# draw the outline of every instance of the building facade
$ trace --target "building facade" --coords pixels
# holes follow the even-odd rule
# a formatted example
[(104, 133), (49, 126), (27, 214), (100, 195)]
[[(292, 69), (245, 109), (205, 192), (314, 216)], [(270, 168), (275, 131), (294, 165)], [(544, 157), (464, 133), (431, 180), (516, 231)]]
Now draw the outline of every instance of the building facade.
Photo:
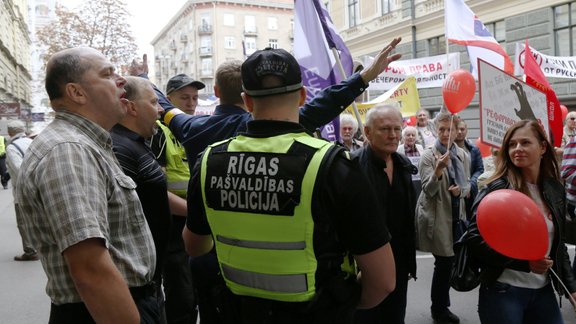
[(213, 92), (214, 75), (217, 68), (224, 61), (236, 59), (243, 60), (255, 51), (267, 47), (292, 49), (293, 37), (293, 0), (277, 0), (273, 1), (257, 0), (245, 0), (211, 1), (189, 0), (151, 42), (154, 48), (154, 78), (157, 85), (164, 91), (168, 79), (177, 74), (184, 73), (206, 84), (205, 93), (209, 94)]
[[(360, 61), (366, 55), (375, 55), (391, 38), (399, 36), (403, 38), (402, 44), (396, 47), (398, 52), (403, 54), (403, 59), (418, 58), (446, 53), (446, 45), (444, 21), (444, 0), (324, 0), (333, 21), (354, 57)], [(471, 0), (466, 3), (513, 59), (516, 43), (529, 40), (531, 46), (546, 55), (559, 56), (576, 56), (576, 1), (558, 0)], [(565, 105), (571, 110), (576, 110), (576, 79), (549, 78), (549, 80), (561, 103)], [(476, 95), (470, 106), (459, 114), (468, 121), (471, 138), (479, 136), (479, 125), (478, 96)], [(441, 89), (419, 89), (422, 106), (432, 111), (438, 111), (442, 104)], [(461, 67), (465, 69), (469, 68), (469, 59), (465, 47), (457, 45), (449, 45), (449, 53), (460, 52)]]
[[(0, 27), (0, 118), (4, 119), (11, 118), (18, 118), (22, 112), (24, 114), (29, 113), (31, 105), (31, 81), (30, 62), (31, 40), (29, 33), (28, 1), (24, 0), (2, 0), (0, 3)], [(5, 134), (6, 132), (4, 123), (0, 123), (0, 133)]]

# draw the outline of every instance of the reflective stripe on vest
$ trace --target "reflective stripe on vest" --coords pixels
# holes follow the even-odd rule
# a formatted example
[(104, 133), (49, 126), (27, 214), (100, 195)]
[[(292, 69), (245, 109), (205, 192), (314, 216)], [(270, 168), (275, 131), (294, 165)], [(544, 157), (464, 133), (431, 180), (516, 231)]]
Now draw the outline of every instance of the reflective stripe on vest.
[(236, 239), (228, 238), (217, 234), (217, 241), (230, 245), (235, 246), (247, 248), (265, 249), (272, 250), (302, 250), (306, 248), (306, 241), (294, 242), (272, 242), (252, 241)]
[(160, 121), (156, 121), (165, 136), (165, 149), (166, 165), (167, 187), (169, 191), (181, 197), (186, 198), (190, 173), (189, 167), (184, 149), (174, 136), (168, 127), (164, 126)]
[[(252, 138), (241, 135), (233, 139), (209, 146), (202, 158), (201, 173), (202, 194), (207, 218), (214, 236), (218, 260), (226, 284), (234, 294), (288, 302), (310, 301), (315, 295), (315, 280), (317, 262), (313, 247), (314, 222), (312, 218), (312, 196), (321, 161), (333, 144), (313, 138), (304, 133), (298, 134), (286, 134), (269, 138)], [(311, 153), (308, 157), (290, 153), (291, 145), (301, 145), (307, 147)], [(293, 199), (297, 201), (296, 205), (285, 207)], [(289, 187), (290, 183), (301, 183), (298, 187)], [(299, 164), (287, 167), (286, 162)], [(274, 201), (278, 203), (279, 210), (275, 209)], [(297, 191), (298, 197), (289, 196)]]
[(227, 280), (228, 280), (243, 286), (247, 286), (267, 291), (271, 291), (281, 293), (305, 293), (308, 288), (306, 274), (282, 275), (265, 274), (241, 270), (222, 264), (221, 266), (223, 274)]
[(178, 182), (168, 182), (167, 187), (169, 191), (174, 193), (179, 190), (187, 191), (188, 183), (188, 181), (180, 181)]

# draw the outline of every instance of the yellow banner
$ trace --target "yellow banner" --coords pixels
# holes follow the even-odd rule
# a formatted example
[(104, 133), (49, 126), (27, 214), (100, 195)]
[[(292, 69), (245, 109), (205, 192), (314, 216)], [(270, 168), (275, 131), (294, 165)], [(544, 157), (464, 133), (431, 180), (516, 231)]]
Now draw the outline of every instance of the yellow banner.
[[(366, 103), (358, 103), (357, 105), (359, 113), (363, 122), (364, 122), (367, 111), (375, 105), (379, 103), (394, 102), (398, 104), (403, 117), (415, 116), (420, 107), (420, 103), (418, 91), (416, 85), (416, 80), (414, 76), (409, 76), (406, 80), (396, 86), (380, 96)], [(345, 112), (354, 115), (353, 109), (350, 105)]]

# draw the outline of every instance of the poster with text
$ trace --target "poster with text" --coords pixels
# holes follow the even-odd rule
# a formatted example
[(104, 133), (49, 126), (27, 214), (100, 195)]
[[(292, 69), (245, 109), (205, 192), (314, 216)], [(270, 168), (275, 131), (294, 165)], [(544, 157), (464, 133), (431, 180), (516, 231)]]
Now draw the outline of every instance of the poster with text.
[(528, 119), (536, 120), (541, 124), (544, 129), (546, 134), (549, 134), (546, 94), (542, 92), (498, 68), (484, 61), (479, 59), (478, 65), (479, 69), (480, 108), (481, 137), (483, 142), (498, 148), (500, 147), (503, 138), (508, 128), (516, 122), (521, 120)]

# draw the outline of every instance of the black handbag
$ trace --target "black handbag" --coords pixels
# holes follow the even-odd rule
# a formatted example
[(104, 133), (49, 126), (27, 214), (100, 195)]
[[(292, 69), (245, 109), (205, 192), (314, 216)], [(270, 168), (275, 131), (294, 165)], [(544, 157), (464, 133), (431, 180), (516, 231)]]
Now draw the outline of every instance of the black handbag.
[(468, 252), (468, 247), (465, 241), (467, 237), (467, 232), (465, 232), (455, 244), (454, 242), (454, 250), (455, 256), (450, 275), (450, 286), (457, 291), (464, 292), (470, 291), (476, 288), (481, 283), (481, 270), (478, 262)]

